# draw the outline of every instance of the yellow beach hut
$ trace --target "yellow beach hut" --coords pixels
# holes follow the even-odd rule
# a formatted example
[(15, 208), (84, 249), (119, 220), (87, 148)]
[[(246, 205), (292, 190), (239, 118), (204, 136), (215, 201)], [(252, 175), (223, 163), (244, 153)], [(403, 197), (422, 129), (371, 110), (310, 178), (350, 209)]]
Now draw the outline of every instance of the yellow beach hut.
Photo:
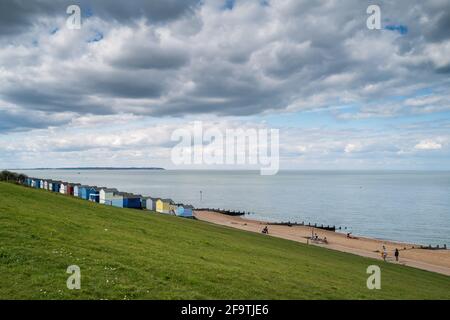
[(157, 199), (156, 204), (156, 211), (160, 213), (170, 214), (173, 209), (174, 202), (170, 199)]

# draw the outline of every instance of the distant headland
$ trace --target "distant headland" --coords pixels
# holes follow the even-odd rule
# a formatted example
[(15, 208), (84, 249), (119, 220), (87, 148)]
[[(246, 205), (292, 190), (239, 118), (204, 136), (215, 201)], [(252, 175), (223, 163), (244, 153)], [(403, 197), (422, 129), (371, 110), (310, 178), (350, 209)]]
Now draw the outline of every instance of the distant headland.
[(164, 168), (158, 167), (65, 167), (63, 168), (31, 168), (11, 169), (12, 170), (165, 170)]

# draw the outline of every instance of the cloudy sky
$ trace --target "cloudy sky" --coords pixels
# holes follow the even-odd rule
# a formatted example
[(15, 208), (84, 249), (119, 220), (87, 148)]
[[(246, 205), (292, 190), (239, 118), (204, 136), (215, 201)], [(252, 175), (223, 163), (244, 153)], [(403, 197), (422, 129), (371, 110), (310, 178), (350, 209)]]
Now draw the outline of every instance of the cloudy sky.
[[(144, 0), (126, 1), (0, 0), (0, 168), (91, 166), (157, 166), (176, 168), (170, 159), (173, 131), (181, 127), (190, 127), (193, 121), (203, 121), (205, 127), (226, 128), (276, 128), (280, 130), (281, 167), (303, 169), (450, 169), (450, 0), (361, 1), (243, 0)], [(81, 7), (82, 28), (76, 31), (67, 27), (67, 7), (73, 3)], [(366, 7), (377, 3), (381, 9), (381, 30), (368, 30)]]

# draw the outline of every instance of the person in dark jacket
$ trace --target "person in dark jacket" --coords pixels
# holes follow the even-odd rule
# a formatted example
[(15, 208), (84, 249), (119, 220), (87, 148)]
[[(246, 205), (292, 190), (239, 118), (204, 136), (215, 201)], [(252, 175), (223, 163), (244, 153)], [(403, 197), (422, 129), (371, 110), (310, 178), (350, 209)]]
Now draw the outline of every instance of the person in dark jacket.
[(397, 262), (399, 261), (399, 251), (396, 247), (395, 252), (394, 254)]

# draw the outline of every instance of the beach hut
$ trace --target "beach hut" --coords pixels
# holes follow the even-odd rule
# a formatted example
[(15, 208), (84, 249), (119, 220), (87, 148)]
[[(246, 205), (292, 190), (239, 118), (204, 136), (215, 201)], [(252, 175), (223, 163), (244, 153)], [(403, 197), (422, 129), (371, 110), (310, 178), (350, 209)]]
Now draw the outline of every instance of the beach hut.
[(67, 182), (63, 182), (60, 184), (60, 188), (59, 192), (62, 194), (66, 194), (66, 190), (68, 182), (67, 184)]
[(67, 184), (66, 190), (66, 194), (69, 195), (73, 196), (73, 184), (69, 184), (71, 183)]
[(91, 193), (92, 194), (98, 194), (98, 188), (95, 186), (84, 186), (79, 189), (79, 194), (81, 189), (81, 198), (86, 200), (90, 200)]
[(101, 188), (99, 192), (99, 203), (102, 204), (111, 204), (111, 201), (114, 197), (114, 193), (118, 193), (119, 192), (117, 189), (113, 188)]
[(188, 218), (193, 218), (193, 206), (189, 205), (178, 204), (175, 212), (177, 216)]
[(53, 190), (52, 189), (52, 186), (53, 180), (47, 180), (47, 186), (46, 190), (49, 191)]
[(123, 206), (124, 208), (128, 208), (141, 209), (141, 201), (142, 195), (126, 194), (123, 198)]
[(156, 211), (156, 204), (157, 198), (149, 197), (143, 197), (142, 199), (141, 197), (141, 202), (142, 208), (153, 211)]
[(73, 195), (76, 197), (81, 197), (81, 188), (86, 187), (87, 187), (87, 186), (79, 184), (75, 184), (73, 188)]
[(129, 208), (140, 209), (141, 207), (141, 200), (142, 196), (123, 192), (115, 192), (111, 198), (110, 196), (110, 200), (106, 200), (105, 204), (109, 204), (116, 207), (123, 208)]
[(60, 193), (63, 194), (69, 195), (73, 195), (73, 186), (72, 184), (67, 182), (63, 182), (61, 185), (60, 189)]
[(36, 189), (40, 189), (41, 183), (42, 180), (40, 179), (35, 179), (35, 183), (34, 186)]
[(174, 214), (174, 207), (172, 207), (176, 204), (170, 199), (157, 199), (156, 204), (156, 211), (160, 213), (171, 214), (171, 213)]
[(89, 186), (82, 185), (84, 186), (79, 187), (78, 196), (83, 199), (87, 200), (87, 188), (88, 190)]
[(48, 180), (44, 180), (44, 190), (48, 190)]
[(98, 203), (99, 201), (99, 193), (97, 192), (95, 193), (90, 193), (89, 195), (89, 199), (88, 199), (89, 201)]
[(81, 198), (82, 198), (82, 190), (86, 188), (88, 188), (88, 186), (86, 185), (79, 185), (78, 187), (77, 185), (75, 189), (74, 187), (74, 196)]
[(62, 182), (60, 181), (52, 181), (52, 189), (51, 191), (58, 193), (60, 192), (60, 190)]
[(40, 189), (44, 189), (44, 180), (40, 180), (39, 183), (40, 181)]
[(115, 192), (114, 194), (107, 199), (105, 199), (105, 204), (121, 208), (123, 208), (123, 197), (125, 193), (121, 192)]

